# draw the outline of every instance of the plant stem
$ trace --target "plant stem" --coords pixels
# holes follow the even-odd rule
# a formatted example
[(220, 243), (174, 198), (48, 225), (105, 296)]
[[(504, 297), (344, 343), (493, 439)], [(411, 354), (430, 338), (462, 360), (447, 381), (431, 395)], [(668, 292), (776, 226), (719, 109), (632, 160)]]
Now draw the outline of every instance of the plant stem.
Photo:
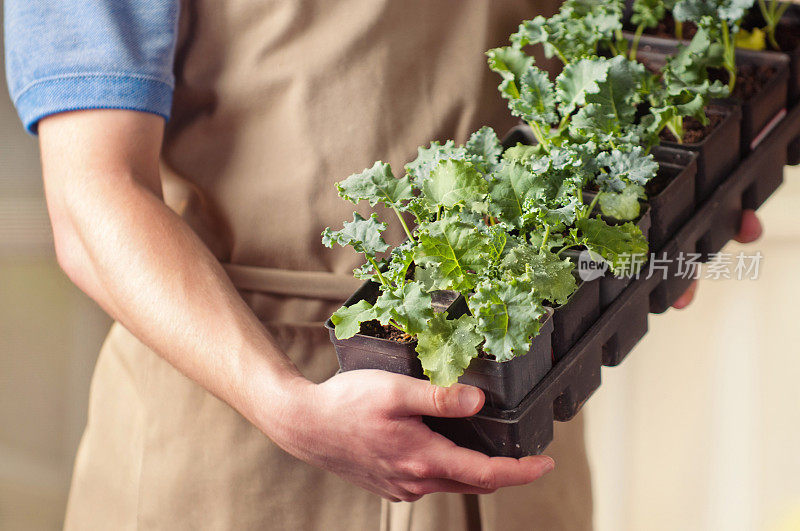
[(400, 221), (403, 228), (408, 237), (412, 241), (416, 241), (411, 232), (403, 217), (397, 208), (393, 204), (392, 208), (395, 213)]
[(538, 123), (534, 122), (529, 122), (529, 126), (530, 126), (534, 135), (539, 143), (545, 150), (548, 154), (550, 151), (550, 142), (544, 134), (540, 127)]
[(414, 335), (409, 333), (406, 329), (394, 320), (390, 320), (389, 323), (390, 324), (396, 328), (409, 335)]
[(624, 55), (627, 51), (627, 42), (623, 35), (622, 30), (618, 29), (614, 31), (615, 39), (615, 47)]
[(674, 20), (675, 26), (675, 35), (677, 40), (682, 40), (683, 38), (683, 23), (682, 21)]
[(563, 117), (559, 123), (557, 130), (560, 134), (562, 132), (565, 126), (569, 123), (570, 115), (567, 115)]
[(555, 54), (562, 62), (565, 66), (568, 63), (565, 57), (561, 51), (556, 47), (550, 43), (547, 44), (551, 47)]
[(378, 265), (372, 257), (367, 256), (367, 260), (371, 263), (377, 274), (380, 280), (382, 285), (389, 287), (391, 286), (382, 274)]
[(640, 24), (636, 29), (632, 42), (629, 57), (631, 61), (635, 61), (639, 44), (644, 28), (644, 24)]
[(681, 144), (683, 143), (683, 136), (684, 132), (683, 127), (683, 118), (680, 116), (676, 116), (670, 120), (665, 123), (666, 128), (669, 129), (676, 138), (678, 143)]
[(546, 224), (545, 233), (542, 242), (540, 246), (540, 250), (543, 250), (549, 238), (550, 232), (550, 226)]
[(564, 252), (564, 251), (574, 247), (577, 247), (581, 244), (576, 243), (574, 244), (568, 245), (561, 248), (556, 254), (556, 256), (560, 257), (562, 252)]
[(729, 72), (729, 81), (728, 83), (729, 93), (732, 94), (735, 86), (736, 79), (735, 49), (730, 36), (730, 30), (727, 21), (722, 20), (722, 34), (724, 50), (723, 66)]
[(780, 47), (775, 37), (775, 32), (779, 21), (789, 6), (788, 2), (780, 4), (775, 0), (771, 0), (769, 8), (767, 8), (765, 0), (759, 0), (759, 7), (763, 17), (766, 22), (766, 31), (769, 43), (776, 51), (780, 51)]
[(588, 210), (590, 216), (591, 214), (591, 213), (594, 209), (600, 197), (600, 193), (598, 193), (595, 197), (590, 204)]
[[(762, 16), (767, 24), (768, 25), (770, 24), (771, 18), (768, 8), (767, 8), (765, 0), (758, 0), (759, 9), (760, 9)], [(775, 2), (770, 2), (773, 3)]]

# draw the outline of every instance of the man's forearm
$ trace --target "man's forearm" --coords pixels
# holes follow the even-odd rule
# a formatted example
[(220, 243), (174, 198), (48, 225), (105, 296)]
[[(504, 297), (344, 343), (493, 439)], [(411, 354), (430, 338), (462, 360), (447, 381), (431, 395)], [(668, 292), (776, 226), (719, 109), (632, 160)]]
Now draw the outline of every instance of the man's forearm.
[(252, 411), (254, 393), (286, 393), (300, 378), (299, 372), (283, 354), (236, 291), (218, 262), (191, 229), (161, 201), (157, 163), (163, 123), (159, 117), (121, 111), (96, 111), (55, 116), (41, 122), (40, 133), (46, 192), (53, 225), (59, 262), (73, 281), (143, 342), (192, 379), (238, 409), (251, 420), (264, 412)]

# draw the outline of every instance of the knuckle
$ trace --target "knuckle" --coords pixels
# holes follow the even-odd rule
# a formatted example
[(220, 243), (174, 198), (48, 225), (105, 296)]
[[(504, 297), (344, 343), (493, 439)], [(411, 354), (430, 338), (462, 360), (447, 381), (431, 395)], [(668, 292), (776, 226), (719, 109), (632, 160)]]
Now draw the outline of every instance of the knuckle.
[(408, 464), (408, 471), (412, 476), (423, 479), (427, 479), (432, 477), (433, 473), (433, 466), (429, 463), (425, 461), (413, 461)]
[(448, 410), (449, 394), (450, 396), (448, 389), (438, 386), (432, 385), (431, 398), (434, 410), (438, 416), (444, 416)]

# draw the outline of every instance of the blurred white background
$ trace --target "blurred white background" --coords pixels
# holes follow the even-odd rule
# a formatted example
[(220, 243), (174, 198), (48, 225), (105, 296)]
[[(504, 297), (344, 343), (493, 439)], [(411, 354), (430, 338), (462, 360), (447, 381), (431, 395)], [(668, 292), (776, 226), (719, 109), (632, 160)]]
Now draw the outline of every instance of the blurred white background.
[(800, 168), (786, 168), (784, 186), (758, 211), (766, 230), (761, 240), (749, 245), (730, 243), (723, 252), (750, 254), (760, 250), (764, 256), (758, 281), (706, 280), (701, 283), (694, 303), (687, 309), (650, 317), (650, 331), (620, 367), (602, 369), (603, 384), (588, 403), (588, 443), (594, 475), (596, 522), (599, 530), (727, 530), (800, 531), (800, 296), (800, 208)]
[[(763, 239), (745, 249), (765, 254), (758, 281), (706, 281), (701, 285), (696, 302), (688, 309), (650, 317), (650, 333), (620, 367), (603, 370), (603, 384), (588, 404), (588, 441), (594, 473), (597, 530), (601, 531), (718, 530), (800, 530), (800, 253), (800, 230), (797, 213), (800, 202), (800, 169), (789, 169), (783, 187), (760, 212), (767, 231)], [(61, 524), (74, 454), (84, 425), (89, 383), (94, 360), (110, 320), (71, 284), (56, 266), (40, 179), (36, 140), (25, 135), (14, 114), (3, 83), (0, 92), (0, 529), (14, 531), (57, 529)], [(732, 244), (725, 251), (736, 252), (745, 246)]]

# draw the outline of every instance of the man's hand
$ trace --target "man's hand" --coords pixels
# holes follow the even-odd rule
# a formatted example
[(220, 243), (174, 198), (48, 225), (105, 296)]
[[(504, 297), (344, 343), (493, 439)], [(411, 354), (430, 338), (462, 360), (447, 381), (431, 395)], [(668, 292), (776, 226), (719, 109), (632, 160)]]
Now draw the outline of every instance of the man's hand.
[[(744, 210), (742, 216), (739, 232), (735, 238), (735, 240), (741, 243), (750, 243), (756, 241), (761, 235), (763, 231), (761, 224), (753, 210)], [(688, 306), (692, 301), (695, 295), (698, 284), (696, 280), (685, 293), (674, 302), (673, 307), (677, 309), (682, 309)]]
[(421, 415), (444, 417), (466, 417), (474, 414), (483, 406), (484, 396), (478, 388), (457, 384), (447, 388), (437, 387), (425, 381), (378, 370), (361, 370), (339, 374), (319, 385), (299, 382), (292, 396), (300, 397), (282, 411), (276, 412), (273, 404), (264, 404), (266, 431), (276, 443), (303, 460), (329, 470), (362, 487), (391, 500), (415, 501), (425, 494), (436, 492), (486, 494), (502, 487), (530, 483), (554, 468), (554, 462), (547, 456), (534, 456), (521, 459), (490, 457), (458, 446), (430, 430), (421, 420)]

